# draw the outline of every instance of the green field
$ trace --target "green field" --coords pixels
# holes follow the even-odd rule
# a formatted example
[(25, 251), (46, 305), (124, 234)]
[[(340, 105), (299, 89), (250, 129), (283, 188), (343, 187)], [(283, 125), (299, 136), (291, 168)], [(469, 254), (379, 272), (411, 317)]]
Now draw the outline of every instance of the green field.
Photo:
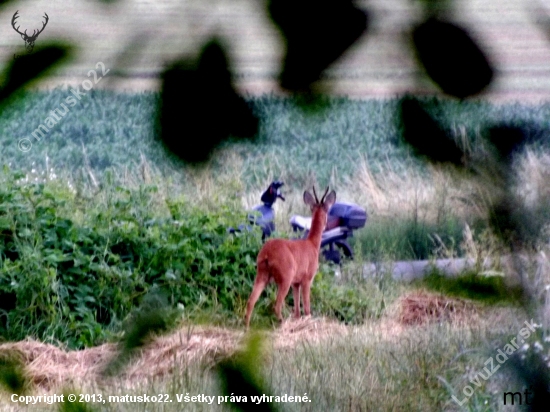
[[(362, 245), (365, 260), (394, 259), (424, 259), (434, 256), (434, 235), (438, 234), (447, 249), (454, 248), (454, 253), (463, 256), (464, 250), (460, 246), (465, 222), (479, 232), (484, 227), (472, 181), (453, 180), (448, 173), (431, 169), (402, 142), (397, 99), (367, 100), (328, 97), (313, 108), (302, 107), (296, 100), (269, 95), (248, 99), (249, 104), (260, 120), (259, 136), (253, 141), (234, 140), (221, 145), (210, 161), (202, 167), (190, 167), (169, 156), (154, 138), (155, 103), (157, 98), (155, 93), (123, 94), (106, 91), (92, 91), (47, 133), (37, 133), (52, 109), (58, 107), (69, 94), (68, 90), (58, 89), (50, 92), (30, 93), (27, 98), (9, 107), (0, 117), (3, 133), (1, 162), (12, 170), (26, 173), (31, 181), (54, 177), (81, 194), (105, 182), (126, 187), (146, 182), (162, 183), (168, 192), (185, 194), (206, 207), (210, 204), (225, 204), (247, 209), (258, 203), (260, 194), (272, 179), (282, 179), (286, 184), (284, 190), (290, 200), (277, 205), (277, 222), (280, 232), (289, 230), (288, 219), (292, 214), (305, 213), (300, 197), (303, 190), (313, 185), (335, 187), (340, 200), (356, 202), (366, 208), (370, 216), (368, 227), (358, 232), (355, 243)], [(504, 125), (522, 127), (534, 151), (546, 146), (550, 119), (550, 105), (492, 104), (480, 101), (460, 102), (426, 97), (432, 114), (453, 137), (473, 147), (487, 134), (490, 127)], [(202, 137), (187, 131), (182, 120), (181, 145), (188, 145)], [(20, 139), (27, 139), (33, 144), (29, 151), (23, 153), (18, 146)]]
[[(262, 122), (257, 140), (248, 142), (236, 141), (222, 146), (220, 155), (215, 157), (207, 167), (213, 171), (223, 168), (228, 155), (234, 155), (239, 175), (248, 188), (264, 187), (270, 178), (281, 178), (290, 184), (304, 185), (304, 179), (313, 177), (321, 184), (330, 181), (332, 175), (340, 181), (356, 175), (361, 160), (367, 159), (372, 172), (376, 174), (391, 170), (401, 175), (410, 168), (422, 170), (424, 166), (401, 142), (396, 99), (362, 100), (328, 97), (315, 109), (304, 109), (292, 99), (268, 95), (247, 100)], [(57, 89), (51, 92), (31, 93), (23, 100), (7, 108), (0, 116), (3, 135), (1, 161), (13, 170), (44, 172), (46, 166), (73, 174), (87, 164), (93, 172), (101, 176), (108, 170), (136, 169), (143, 157), (164, 176), (172, 174), (174, 179), (185, 176), (189, 169), (168, 158), (154, 138), (155, 105), (157, 97), (155, 93), (124, 94), (106, 91), (91, 91), (47, 132), (39, 128), (52, 110), (57, 109), (71, 93), (67, 90)], [(503, 124), (525, 127), (529, 137), (544, 141), (549, 124), (550, 104), (537, 105), (517, 104), (492, 105), (483, 101), (459, 102), (444, 99), (426, 98), (431, 104), (434, 117), (458, 139), (463, 132), (472, 140), (485, 134), (488, 127)], [(202, 137), (188, 132), (182, 119), (181, 140), (184, 145)], [(33, 147), (27, 152), (21, 151), (18, 146), (20, 139), (29, 139)]]

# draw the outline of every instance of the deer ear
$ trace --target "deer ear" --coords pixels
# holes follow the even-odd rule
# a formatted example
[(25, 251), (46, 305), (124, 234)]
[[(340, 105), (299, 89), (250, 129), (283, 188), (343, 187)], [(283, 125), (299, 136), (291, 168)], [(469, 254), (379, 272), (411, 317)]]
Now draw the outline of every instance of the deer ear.
[(325, 198), (323, 205), (326, 210), (329, 210), (335, 202), (336, 200), (336, 194), (334, 190), (332, 190)]
[(316, 202), (312, 195), (307, 191), (305, 191), (303, 197), (305, 204), (311, 207), (316, 204)]

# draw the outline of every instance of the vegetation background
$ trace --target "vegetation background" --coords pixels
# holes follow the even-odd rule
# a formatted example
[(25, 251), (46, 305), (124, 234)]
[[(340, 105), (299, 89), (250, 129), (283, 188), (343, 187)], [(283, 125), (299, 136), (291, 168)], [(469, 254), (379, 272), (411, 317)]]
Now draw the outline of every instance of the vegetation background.
[[(264, 392), (308, 394), (311, 404), (285, 404), (283, 409), (316, 410), (503, 410), (503, 391), (524, 391), (527, 380), (510, 383), (515, 370), (478, 381), (485, 360), (517, 334), (535, 312), (538, 333), (517, 356), (547, 360), (547, 270), (505, 269), (497, 261), (513, 251), (507, 238), (496, 233), (490, 217), (498, 200), (487, 186), (492, 182), (486, 170), (472, 176), (418, 159), (415, 148), (402, 143), (401, 95), (404, 91), (426, 96), (419, 99), (428, 114), (472, 161), (489, 162), (493, 148), (487, 142), (494, 126), (505, 125), (521, 128), (526, 144), (516, 151), (508, 188), (538, 228), (529, 244), (522, 239), (522, 250), (547, 260), (548, 140), (547, 46), (544, 5), (527, 5), (522, 2), (454, 2), (454, 21), (467, 25), (481, 40), (498, 70), (496, 80), (483, 96), (465, 100), (430, 96), (438, 90), (420, 70), (402, 31), (423, 17), (420, 2), (357, 2), (373, 13), (371, 31), (323, 75), (322, 83), (333, 91), (311, 107), (282, 91), (275, 82), (282, 50), (281, 36), (258, 3), (243, 0), (206, 2), (8, 2), (1, 12), (8, 22), (18, 6), (23, 27), (32, 27), (45, 10), (52, 20), (36, 44), (56, 39), (79, 44), (75, 59), (1, 109), (0, 118), (2, 178), (0, 197), (0, 332), (6, 343), (0, 348), (2, 380), (7, 388), (3, 406), (18, 409), (9, 399), (10, 393), (59, 393), (73, 384), (84, 393), (170, 393), (224, 393), (223, 384), (255, 362), (264, 366), (253, 380)], [(265, 352), (251, 361), (233, 355), (243, 337), (241, 319), (255, 273), (255, 257), (261, 244), (258, 232), (229, 236), (226, 228), (239, 224), (272, 179), (283, 179), (287, 201), (276, 204), (278, 236), (289, 236), (289, 216), (307, 213), (300, 197), (305, 187), (329, 185), (337, 190), (338, 198), (363, 205), (369, 213), (368, 225), (354, 237), (355, 261), (338, 268), (323, 263), (312, 290), (314, 312), (325, 320), (302, 321), (273, 331), (270, 305), (274, 291), (259, 302), (253, 321), (263, 331)], [(185, 165), (162, 149), (154, 137), (160, 73), (165, 63), (183, 55), (195, 58), (202, 44), (214, 33), (226, 40), (236, 87), (260, 122), (257, 140), (226, 140), (202, 167)], [(474, 271), (448, 283), (437, 273), (409, 286), (399, 282), (383, 269), (376, 277), (365, 277), (365, 264), (440, 257), (470, 257), (478, 264)], [(80, 86), (100, 61), (111, 71), (38, 143), (32, 133), (69, 94), (68, 86)], [(5, 92), (14, 51), (19, 54), (23, 42), (7, 23), (0, 28)], [(82, 374), (53, 373), (73, 353), (108, 354), (80, 364)], [(520, 306), (514, 285), (529, 284), (534, 310)], [(172, 366), (156, 374), (131, 375), (126, 368), (153, 369), (168, 358)], [(476, 388), (463, 407), (451, 399), (452, 394), (462, 400), (466, 384)], [(214, 336), (215, 344), (199, 341), (206, 350), (194, 351), (193, 337)], [(82, 408), (116, 410), (122, 406), (88, 403)], [(22, 138), (32, 139), (32, 149), (23, 153), (16, 144)], [(182, 407), (176, 402), (170, 405), (138, 405), (145, 410)], [(156, 357), (131, 358), (136, 350), (143, 355), (156, 344)], [(486, 257), (496, 262), (491, 272), (481, 269)], [(181, 134), (191, 131), (182, 119)], [(169, 338), (149, 336), (170, 331)]]

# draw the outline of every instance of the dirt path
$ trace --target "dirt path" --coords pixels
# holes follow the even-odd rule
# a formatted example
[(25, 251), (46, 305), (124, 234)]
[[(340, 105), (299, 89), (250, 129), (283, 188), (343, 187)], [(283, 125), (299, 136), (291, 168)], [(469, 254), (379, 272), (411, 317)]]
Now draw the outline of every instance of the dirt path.
[(461, 274), (470, 270), (481, 270), (487, 274), (496, 275), (502, 275), (506, 274), (508, 279), (513, 279), (518, 280), (517, 272), (517, 268), (539, 270), (550, 263), (545, 256), (540, 254), (531, 257), (523, 256), (519, 256), (515, 259), (511, 256), (503, 256), (497, 261), (487, 258), (479, 262), (470, 258), (443, 259), (431, 260), (405, 261), (400, 261), (384, 263), (372, 263), (364, 266), (364, 276), (369, 277), (377, 276), (383, 273), (391, 273), (394, 279), (408, 281), (419, 279), (436, 269), (440, 272), (448, 276), (456, 276)]

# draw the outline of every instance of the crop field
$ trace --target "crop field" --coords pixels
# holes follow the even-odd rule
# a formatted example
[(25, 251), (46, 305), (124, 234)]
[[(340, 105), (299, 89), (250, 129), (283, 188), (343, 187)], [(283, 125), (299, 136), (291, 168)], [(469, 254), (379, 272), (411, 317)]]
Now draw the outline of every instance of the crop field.
[[(1, 5), (1, 20), (7, 22), (18, 8), (24, 27), (47, 12), (51, 21), (36, 45), (55, 38), (79, 44), (75, 60), (27, 89), (0, 110), (0, 410), (93, 411), (251, 410), (306, 411), (510, 411), (526, 401), (530, 385), (520, 374), (540, 360), (546, 372), (550, 361), (549, 308), (550, 95), (549, 48), (545, 3), (456, 1), (454, 18), (482, 40), (497, 68), (496, 82), (481, 96), (460, 100), (442, 96), (419, 70), (402, 34), (421, 15), (417, 3), (394, 0), (356, 2), (372, 12), (370, 32), (325, 73), (321, 83), (332, 91), (310, 104), (279, 89), (276, 84), (282, 41), (260, 4), (250, 0), (101, 2), (42, 2)], [(262, 243), (260, 229), (230, 235), (227, 230), (244, 222), (271, 180), (282, 180), (286, 200), (275, 203), (277, 237), (292, 238), (289, 217), (310, 214), (303, 201), (304, 189), (332, 187), (340, 200), (364, 206), (369, 220), (350, 240), (356, 257), (337, 266), (322, 259), (311, 290), (312, 318), (291, 319), (292, 293), (287, 297), (283, 324), (277, 324), (272, 312), (277, 288), (268, 286), (256, 305), (249, 333), (244, 330), (243, 318), (256, 273), (256, 258)], [(232, 137), (222, 143), (205, 164), (191, 167), (167, 152), (157, 138), (158, 76), (164, 62), (183, 55), (192, 57), (213, 33), (227, 41), (236, 87), (260, 122), (256, 138)], [(451, 166), (429, 163), (405, 143), (399, 102), (404, 92), (418, 97), (430, 115), (474, 165), (468, 173)], [(530, 225), (524, 244), (495, 229), (496, 203), (491, 177), (491, 133), (496, 128), (520, 130), (526, 143), (507, 157), (507, 192)], [(408, 283), (394, 279), (385, 267), (395, 261), (469, 257), (475, 267), (450, 279), (435, 269), (424, 278)], [(8, 23), (0, 26), (0, 61), (8, 65), (23, 43)], [(92, 70), (104, 74), (99, 83), (82, 94), (53, 125), (48, 121)], [(184, 112), (177, 133), (182, 145), (190, 148), (206, 136), (188, 126)], [(507, 267), (500, 261), (521, 248), (527, 258)], [(373, 276), (364, 269), (373, 262), (380, 269)], [(52, 394), (64, 395), (64, 402), (48, 402)], [(70, 392), (83, 402), (67, 402)]]

